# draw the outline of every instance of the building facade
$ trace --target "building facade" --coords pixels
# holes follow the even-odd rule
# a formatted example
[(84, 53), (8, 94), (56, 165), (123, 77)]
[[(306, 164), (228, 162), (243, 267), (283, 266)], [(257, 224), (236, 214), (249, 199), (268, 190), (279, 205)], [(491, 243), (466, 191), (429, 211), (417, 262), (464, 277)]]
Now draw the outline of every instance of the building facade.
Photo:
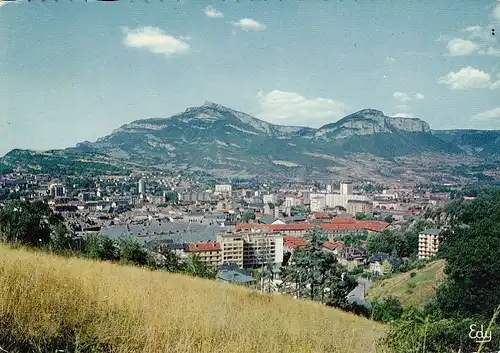
[(256, 268), (271, 263), (281, 265), (283, 261), (283, 237), (281, 234), (265, 232), (246, 232), (243, 236), (244, 243), (243, 248), (243, 268)]
[(214, 242), (206, 242), (204, 243), (193, 243), (189, 244), (189, 252), (198, 255), (201, 261), (211, 266), (216, 267), (220, 266), (222, 263), (222, 253), (221, 244)]
[(239, 267), (243, 267), (243, 250), (244, 246), (243, 237), (241, 234), (231, 233), (222, 233), (217, 235), (217, 241), (220, 245), (222, 252), (222, 263), (233, 263), (239, 266)]
[(439, 249), (440, 239), (441, 230), (437, 229), (426, 229), (419, 234), (419, 250), (418, 255), (419, 259), (427, 259), (433, 256), (437, 253)]
[(373, 206), (371, 202), (370, 201), (358, 200), (348, 200), (347, 203), (347, 213), (355, 217), (356, 213), (363, 213), (368, 214), (373, 213)]

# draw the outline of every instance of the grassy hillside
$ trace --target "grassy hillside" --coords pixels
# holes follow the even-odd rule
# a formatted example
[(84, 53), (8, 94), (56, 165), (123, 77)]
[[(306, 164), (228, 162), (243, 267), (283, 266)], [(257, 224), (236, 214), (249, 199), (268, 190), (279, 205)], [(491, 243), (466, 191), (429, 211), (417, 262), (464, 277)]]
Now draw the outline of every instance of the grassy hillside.
[(201, 279), (75, 258), (63, 258), (50, 255), (0, 246), (0, 346), (10, 352), (54, 352), (59, 349), (69, 352), (226, 352), (230, 353), (247, 352), (373, 352), (376, 338), (385, 332), (385, 327), (377, 323), (312, 302), (297, 300), (290, 297), (265, 295), (239, 287)]
[[(367, 296), (369, 300), (378, 300), (389, 296), (393, 296), (399, 299), (403, 306), (419, 306), (424, 305), (435, 295), (437, 286), (443, 282), (444, 276), (443, 272), (445, 263), (443, 259), (430, 263), (424, 268), (399, 274), (391, 278), (375, 282), (369, 289)], [(411, 277), (411, 272), (415, 272), (415, 276)]]

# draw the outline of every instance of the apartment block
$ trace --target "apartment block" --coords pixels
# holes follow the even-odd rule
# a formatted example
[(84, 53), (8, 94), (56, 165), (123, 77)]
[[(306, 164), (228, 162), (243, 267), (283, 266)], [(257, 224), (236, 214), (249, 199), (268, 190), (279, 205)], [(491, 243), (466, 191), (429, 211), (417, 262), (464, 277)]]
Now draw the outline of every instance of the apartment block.
[(251, 231), (245, 231), (234, 233), (222, 233), (217, 236), (217, 240), (221, 247), (222, 253), (222, 263), (234, 263), (243, 268), (254, 268), (271, 263), (281, 265), (283, 261), (284, 248), (283, 243), (283, 236), (279, 233), (256, 230)]
[(217, 235), (217, 241), (220, 245), (222, 252), (222, 263), (234, 263), (240, 267), (243, 267), (243, 236), (239, 234), (231, 233), (222, 233)]
[(278, 233), (273, 233), (256, 231), (254, 232), (247, 232), (243, 234), (243, 268), (254, 268), (271, 263), (281, 265), (283, 261), (283, 236)]
[(419, 259), (426, 259), (431, 257), (435, 255), (438, 251), (439, 247), (441, 230), (437, 229), (426, 229), (419, 234), (419, 250), (418, 255)]
[(368, 201), (360, 200), (348, 200), (347, 203), (347, 213), (353, 216), (355, 216), (357, 212), (361, 213), (370, 214), (368, 213), (373, 213), (373, 207), (372, 202)]
[(222, 255), (221, 244), (214, 242), (206, 242), (204, 243), (193, 243), (189, 244), (189, 252), (198, 255), (202, 261), (209, 265), (216, 267), (220, 266), (222, 263)]

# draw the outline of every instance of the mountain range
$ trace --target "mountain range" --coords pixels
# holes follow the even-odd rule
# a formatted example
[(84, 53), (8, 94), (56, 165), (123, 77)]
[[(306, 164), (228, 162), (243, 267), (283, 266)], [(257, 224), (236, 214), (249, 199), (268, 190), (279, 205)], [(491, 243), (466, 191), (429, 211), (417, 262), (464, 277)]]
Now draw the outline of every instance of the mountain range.
[(13, 150), (3, 157), (0, 162), (7, 166), (44, 169), (44, 163), (55, 163), (62, 167), (68, 164), (88, 162), (113, 165), (116, 172), (125, 166), (132, 168), (178, 168), (194, 170), (202, 170), (213, 173), (250, 175), (276, 173), (303, 175), (336, 173), (344, 167), (350, 169), (355, 168), (346, 164), (369, 160), (375, 163), (394, 162), (405, 156), (423, 156), (429, 154), (436, 156), (474, 157), (483, 160), (496, 160), (500, 150), (500, 131), (466, 130), (445, 130), (433, 131), (427, 122), (416, 118), (389, 117), (379, 110), (365, 109), (318, 128), (294, 126), (275, 125), (246, 114), (212, 102), (206, 102), (202, 106), (189, 108), (183, 112), (170, 117), (139, 120), (124, 125), (94, 142), (85, 141), (67, 149), (38, 152), (23, 150)]

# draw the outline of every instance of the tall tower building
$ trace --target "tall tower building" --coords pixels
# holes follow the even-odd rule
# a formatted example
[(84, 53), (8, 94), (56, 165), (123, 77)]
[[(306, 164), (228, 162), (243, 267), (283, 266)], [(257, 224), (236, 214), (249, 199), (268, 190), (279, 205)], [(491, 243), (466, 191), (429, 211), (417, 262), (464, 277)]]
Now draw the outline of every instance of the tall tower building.
[(351, 181), (345, 181), (340, 183), (340, 194), (345, 195), (352, 195), (353, 193), (353, 186)]
[(138, 193), (140, 194), (144, 194), (145, 192), (146, 187), (145, 182), (143, 179), (140, 179), (138, 182)]

